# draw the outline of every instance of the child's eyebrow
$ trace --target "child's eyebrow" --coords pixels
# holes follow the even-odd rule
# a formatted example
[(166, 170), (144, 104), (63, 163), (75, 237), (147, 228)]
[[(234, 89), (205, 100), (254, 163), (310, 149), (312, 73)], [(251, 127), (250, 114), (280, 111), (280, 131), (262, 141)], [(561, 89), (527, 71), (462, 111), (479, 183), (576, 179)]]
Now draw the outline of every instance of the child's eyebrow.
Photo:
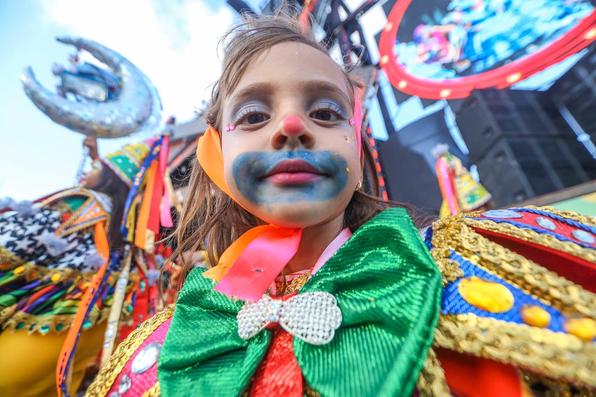
[[(347, 104), (350, 105), (351, 101), (344, 91), (340, 89), (337, 85), (324, 80), (304, 80), (297, 83), (305, 92), (320, 94), (326, 94), (334, 96), (342, 100)], [(238, 105), (248, 99), (253, 99), (256, 97), (266, 97), (271, 95), (275, 90), (274, 84), (267, 82), (259, 82), (247, 86), (241, 89), (232, 96), (232, 104), (235, 104), (233, 114), (237, 109)]]
[(346, 104), (350, 104), (351, 102), (348, 96), (336, 85), (327, 81), (321, 80), (309, 80), (298, 83), (302, 85), (306, 92), (313, 92), (319, 94), (329, 94), (337, 97), (342, 99)]
[(266, 82), (259, 83), (255, 83), (243, 88), (236, 93), (232, 97), (232, 102), (237, 104), (242, 102), (247, 99), (250, 99), (256, 97), (262, 97), (270, 95), (274, 90), (273, 84)]

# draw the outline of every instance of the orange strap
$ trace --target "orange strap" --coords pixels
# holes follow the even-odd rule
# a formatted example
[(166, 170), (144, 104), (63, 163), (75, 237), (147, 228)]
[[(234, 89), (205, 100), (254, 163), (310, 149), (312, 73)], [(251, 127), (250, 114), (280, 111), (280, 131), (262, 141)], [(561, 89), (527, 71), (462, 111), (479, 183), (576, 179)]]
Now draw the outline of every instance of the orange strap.
[(219, 135), (216, 129), (209, 125), (207, 129), (198, 141), (196, 154), (200, 165), (213, 182), (225, 193), (232, 199), (235, 200), (230, 191), (225, 179), (223, 171), (224, 167), (223, 157)]
[(136, 225), (135, 238), (135, 246), (136, 246), (142, 249), (146, 249), (147, 235), (147, 227), (150, 215), (152, 197), (154, 190), (155, 176), (158, 166), (157, 162), (153, 162), (148, 171), (146, 177), (146, 185)]
[(109, 261), (109, 246), (105, 229), (105, 220), (94, 225), (94, 240), (97, 252), (104, 260), (102, 265), (92, 279), (89, 286), (85, 291), (71, 325), (67, 334), (59, 356), (56, 371), (56, 384), (58, 397), (69, 396), (68, 389), (70, 384), (71, 366), (72, 361), (78, 340), (84, 323), (98, 293), (108, 267)]

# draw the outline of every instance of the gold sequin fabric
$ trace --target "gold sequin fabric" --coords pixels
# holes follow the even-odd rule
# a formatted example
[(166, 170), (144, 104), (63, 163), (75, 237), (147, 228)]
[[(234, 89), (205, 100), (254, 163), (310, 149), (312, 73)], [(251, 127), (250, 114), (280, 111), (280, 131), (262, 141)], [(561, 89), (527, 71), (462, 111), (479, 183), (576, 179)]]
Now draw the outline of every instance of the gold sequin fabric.
[[(436, 333), (434, 345), (512, 365), (529, 372), (575, 388), (596, 388), (596, 378), (592, 369), (596, 367), (596, 348), (592, 340), (584, 340), (568, 331), (565, 323), (578, 318), (583, 319), (583, 324), (591, 324), (596, 314), (596, 295), (525, 257), (502, 246), (479, 234), (474, 228), (478, 226), (478, 221), (463, 216), (441, 219), (433, 225), (432, 234), (427, 242), (431, 244), (431, 253), (443, 274), (444, 282), (442, 313)], [(485, 296), (466, 297), (458, 294), (457, 287), (463, 280), (470, 280), (473, 276), (504, 286), (499, 288), (478, 289), (472, 292)], [(495, 296), (504, 287), (513, 293), (514, 303), (510, 310), (502, 312), (481, 306), (499, 303), (499, 297)], [(540, 236), (526, 234), (527, 240), (566, 252), (562, 246), (552, 246), (550, 239), (540, 240)], [(518, 236), (510, 231), (510, 225), (495, 223), (488, 227), (500, 234)], [(587, 254), (583, 250), (574, 250), (574, 254), (589, 260), (592, 253)], [(483, 228), (487, 229), (487, 222), (483, 222)]]

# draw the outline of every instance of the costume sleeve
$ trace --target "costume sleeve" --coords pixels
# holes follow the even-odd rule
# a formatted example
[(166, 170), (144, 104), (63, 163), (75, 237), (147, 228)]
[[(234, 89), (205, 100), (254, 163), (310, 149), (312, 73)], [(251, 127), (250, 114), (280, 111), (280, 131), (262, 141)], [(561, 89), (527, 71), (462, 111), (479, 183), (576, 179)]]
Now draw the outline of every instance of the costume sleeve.
[[(443, 291), (440, 318), (434, 346), (449, 352), (461, 353), (507, 365), (516, 369), (529, 387), (536, 386), (566, 390), (572, 387), (589, 390), (596, 386), (593, 370), (596, 366), (596, 348), (594, 342), (596, 334), (596, 226), (593, 219), (576, 214), (548, 208), (527, 207), (488, 211), (443, 219), (437, 222), (426, 232), (426, 242), (443, 275)], [(447, 355), (439, 354), (440, 360)]]

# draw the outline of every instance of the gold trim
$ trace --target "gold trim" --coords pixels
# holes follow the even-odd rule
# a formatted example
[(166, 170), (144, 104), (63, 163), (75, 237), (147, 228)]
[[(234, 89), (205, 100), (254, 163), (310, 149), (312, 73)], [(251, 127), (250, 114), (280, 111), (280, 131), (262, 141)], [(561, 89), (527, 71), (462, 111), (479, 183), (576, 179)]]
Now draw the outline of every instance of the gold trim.
[(73, 187), (75, 188), (70, 188), (56, 193), (49, 197), (45, 199), (40, 203), (42, 207), (48, 206), (48, 205), (57, 200), (71, 196), (75, 195), (79, 195), (84, 196), (90, 198), (94, 197), (90, 190), (82, 187)]
[[(74, 223), (88, 206), (95, 201), (95, 198), (86, 196), (87, 198), (80, 207), (73, 211), (69, 211), (71, 213), (67, 220), (58, 226), (54, 232), (57, 236), (62, 237), (71, 233), (64, 233), (64, 230)], [(84, 229), (79, 227), (76, 231)], [(105, 215), (105, 210), (104, 213)]]
[(520, 288), (526, 293), (547, 304), (553, 306), (567, 314), (579, 314), (592, 318), (596, 317), (596, 294), (591, 292), (524, 257), (482, 236), (462, 222), (461, 217), (440, 219), (433, 227), (433, 248), (431, 253), (441, 270), (446, 272), (443, 277), (447, 280), (458, 279), (457, 274), (445, 265), (453, 249), (465, 259), (487, 271), (493, 273)]
[[(23, 323), (25, 325), (19, 329), (27, 330), (29, 334), (33, 334), (35, 332), (45, 335), (46, 334), (39, 329), (46, 325), (51, 327), (50, 331), (57, 333), (62, 333), (69, 329), (72, 323), (75, 313), (71, 314), (49, 314), (35, 315), (19, 311), (14, 313), (9, 318), (7, 315), (6, 323), (2, 325), (2, 330), (10, 329), (15, 330), (19, 323)], [(101, 323), (107, 319), (110, 308), (109, 306), (105, 306), (101, 311), (94, 307), (91, 311), (88, 318), (91, 322), (91, 327)], [(56, 325), (62, 324), (63, 327), (60, 331), (56, 330)], [(30, 328), (34, 325), (34, 329)]]
[[(87, 197), (87, 199), (81, 207), (75, 211), (75, 213), (79, 212), (93, 200), (97, 203), (99, 207), (103, 212), (102, 218), (91, 224), (76, 230), (77, 231), (89, 227), (98, 222), (105, 220), (106, 224), (105, 229), (109, 229), (111, 218), (109, 211), (104, 207), (101, 201), (97, 198), (95, 193), (92, 190), (81, 187), (75, 187), (73, 188), (67, 189), (57, 193), (47, 198), (41, 202), (41, 206), (45, 207), (57, 200), (76, 195)], [(69, 219), (70, 223), (74, 222), (74, 214)], [(68, 234), (75, 232), (70, 230)], [(56, 234), (60, 235), (57, 229)]]
[(432, 347), (429, 351), (416, 385), (416, 389), (421, 397), (444, 397), (451, 396), (449, 388), (447, 384), (444, 372), (436, 355)]
[(596, 218), (583, 215), (573, 211), (563, 210), (552, 207), (546, 206), (540, 206), (542, 207), (529, 205), (525, 207), (543, 211), (549, 212), (555, 215), (566, 218), (585, 224), (589, 226), (596, 227)]
[(457, 247), (457, 241), (454, 237), (454, 233), (458, 233), (455, 229), (458, 225), (462, 225), (462, 215), (439, 219), (432, 226), (432, 248), (430, 252), (442, 275), (442, 281), (443, 287), (452, 282), (456, 281), (464, 275), (459, 263), (450, 259), (451, 251)]
[(584, 342), (572, 335), (554, 332), (524, 325), (505, 322), (490, 318), (479, 317), (471, 314), (441, 316), (435, 335), (435, 345), (460, 352), (487, 358), (526, 369), (539, 374), (568, 381), (575, 384), (591, 387), (596, 387), (596, 378), (593, 373), (593, 368), (596, 368), (596, 345), (590, 342)]
[(160, 397), (161, 395), (160, 391), (160, 387), (159, 383), (157, 383), (149, 389), (143, 393), (142, 397)]
[(106, 396), (115, 380), (134, 353), (142, 344), (156, 329), (173, 315), (174, 310), (174, 306), (168, 306), (162, 311), (158, 313), (143, 323), (122, 342), (118, 346), (106, 366), (101, 369), (93, 382), (85, 393), (85, 397), (101, 397)]
[(541, 392), (540, 395), (544, 397), (592, 397), (596, 396), (596, 390), (587, 388), (575, 387), (565, 383), (542, 376), (537, 375), (526, 371), (521, 371), (520, 376), (522, 379), (526, 390), (528, 390), (524, 396), (532, 396), (535, 394), (530, 394), (534, 387), (538, 387)]
[(4, 271), (23, 264), (25, 263), (25, 261), (4, 247), (0, 245), (0, 270)]

